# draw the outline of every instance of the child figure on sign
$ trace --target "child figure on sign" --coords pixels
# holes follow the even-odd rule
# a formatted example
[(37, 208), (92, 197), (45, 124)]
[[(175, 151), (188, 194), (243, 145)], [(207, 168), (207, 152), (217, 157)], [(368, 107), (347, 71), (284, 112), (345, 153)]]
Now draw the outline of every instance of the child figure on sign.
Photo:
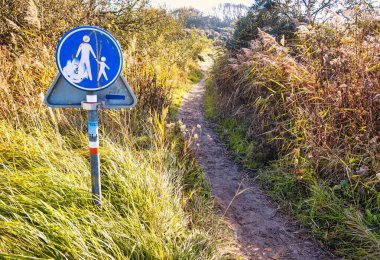
[(108, 80), (107, 73), (106, 75), (105, 68), (110, 69), (106, 64), (106, 62), (105, 64), (106, 59), (105, 57), (101, 57), (101, 61), (97, 61), (99, 65), (98, 80), (97, 78), (98, 82), (103, 75), (105, 79)]

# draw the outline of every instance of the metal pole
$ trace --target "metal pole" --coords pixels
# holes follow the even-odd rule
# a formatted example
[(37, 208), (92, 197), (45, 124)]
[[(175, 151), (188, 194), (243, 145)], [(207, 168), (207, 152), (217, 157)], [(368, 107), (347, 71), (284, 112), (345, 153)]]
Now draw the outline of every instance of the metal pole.
[(92, 191), (93, 195), (94, 203), (99, 206), (101, 205), (101, 190), (100, 167), (99, 147), (98, 132), (98, 117), (97, 110), (88, 110), (88, 119), (89, 139), (89, 143), (90, 161), (91, 169)]
[(98, 115), (97, 111), (99, 103), (97, 103), (97, 95), (87, 95), (87, 102), (82, 103), (82, 107), (88, 111), (88, 124), (89, 146), (90, 159), (91, 173), (92, 189), (94, 204), (100, 207), (101, 203), (101, 190), (100, 167), (99, 147), (98, 130)]

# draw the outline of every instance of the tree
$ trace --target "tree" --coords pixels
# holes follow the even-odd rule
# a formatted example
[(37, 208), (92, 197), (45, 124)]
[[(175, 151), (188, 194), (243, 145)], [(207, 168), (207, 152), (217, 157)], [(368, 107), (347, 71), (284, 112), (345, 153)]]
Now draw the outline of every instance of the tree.
[(173, 11), (173, 16), (177, 19), (183, 21), (185, 27), (188, 28), (193, 28), (191, 27), (198, 28), (205, 28), (206, 24), (205, 17), (202, 12), (194, 8), (182, 7), (184, 8), (179, 8)]
[(273, 0), (259, 0), (249, 10), (247, 15), (236, 22), (236, 29), (233, 36), (233, 39), (227, 43), (227, 47), (234, 48), (247, 47), (249, 41), (258, 37), (258, 30), (259, 28), (279, 39), (284, 35), (287, 38), (292, 38), (295, 31), (300, 22), (304, 21), (305, 19), (295, 11), (289, 3), (289, 1)]
[(301, 11), (304, 10), (306, 19), (308, 24), (314, 24), (319, 16), (323, 16), (323, 14), (326, 10), (335, 6), (338, 4), (339, 0), (302, 0), (302, 2), (297, 3), (299, 7), (297, 8)]
[(249, 8), (246, 6), (242, 4), (224, 3), (225, 4), (220, 4), (216, 7), (213, 8), (214, 11), (217, 17), (221, 16), (223, 22), (224, 22), (228, 25), (229, 25), (233, 22), (245, 16)]

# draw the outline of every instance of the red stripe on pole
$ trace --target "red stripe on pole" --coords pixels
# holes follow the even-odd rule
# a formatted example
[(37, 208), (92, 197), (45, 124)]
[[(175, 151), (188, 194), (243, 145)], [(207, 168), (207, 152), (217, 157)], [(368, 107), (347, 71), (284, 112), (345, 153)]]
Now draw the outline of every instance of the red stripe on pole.
[(99, 148), (89, 148), (90, 155), (91, 154), (98, 154), (99, 152)]

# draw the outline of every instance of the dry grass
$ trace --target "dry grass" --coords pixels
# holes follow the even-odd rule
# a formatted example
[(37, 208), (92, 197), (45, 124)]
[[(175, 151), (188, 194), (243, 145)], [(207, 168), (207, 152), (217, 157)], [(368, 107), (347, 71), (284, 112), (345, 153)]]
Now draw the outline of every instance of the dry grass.
[[(261, 159), (261, 164), (277, 158), (279, 163), (286, 161), (280, 168), (265, 174), (269, 189), (276, 189), (275, 184), (268, 184), (294, 179), (289, 186), (292, 190), (281, 191), (282, 196), (288, 192), (306, 218), (305, 221), (315, 229), (324, 240), (342, 254), (361, 256), (365, 253), (373, 254), (380, 243), (378, 229), (380, 224), (377, 220), (380, 215), (378, 190), (380, 180), (377, 176), (380, 171), (379, 157), (380, 103), (380, 72), (379, 68), (380, 34), (377, 20), (369, 15), (358, 13), (352, 13), (353, 18), (345, 21), (336, 17), (328, 23), (312, 27), (301, 27), (298, 33), (298, 37), (287, 46), (282, 46), (263, 31), (259, 32), (260, 40), (251, 42), (251, 48), (242, 49), (236, 52), (230, 52), (221, 57), (214, 70), (214, 86), (226, 112), (247, 124), (244, 138), (255, 145), (250, 151), (252, 158), (259, 153), (263, 153), (267, 156)], [(350, 228), (351, 212), (366, 215), (356, 222), (362, 232), (358, 232)], [(334, 207), (348, 207), (350, 212), (338, 213), (332, 210), (322, 210), (322, 205)], [(322, 197), (311, 191), (317, 187), (337, 198)], [(337, 215), (343, 219), (343, 224), (339, 223)], [(276, 174), (284, 174), (283, 178), (275, 177)], [(364, 232), (363, 225), (370, 229)], [(346, 243), (347, 239), (351, 239), (352, 244)], [(322, 216), (336, 216), (329, 219)]]
[[(229, 247), (224, 231), (215, 228), (219, 220), (212, 211), (213, 205), (203, 173), (196, 165), (187, 143), (179, 133), (179, 126), (167, 128), (167, 107), (171, 105), (173, 94), (187, 82), (187, 77), (195, 63), (194, 58), (205, 45), (196, 31), (184, 31), (181, 24), (170, 16), (166, 11), (144, 7), (144, 1), (122, 1), (118, 12), (109, 12), (108, 1), (76, 1), (40, 0), (36, 1), (7, 1), (0, 3), (0, 23), (5, 25), (0, 28), (0, 97), (2, 101), (0, 115), (0, 258), (11, 259), (57, 258), (68, 259), (213, 259), (228, 255)], [(101, 209), (94, 207), (91, 200), (86, 128), (86, 112), (74, 109), (49, 109), (43, 102), (43, 97), (57, 73), (54, 58), (55, 45), (64, 32), (75, 26), (84, 24), (98, 25), (110, 31), (121, 43), (126, 64), (123, 72), (137, 97), (138, 105), (131, 110), (112, 110), (100, 112), (100, 144), (102, 184), (104, 203)], [(95, 2), (101, 5), (90, 6)]]
[[(321, 26), (299, 34), (303, 44), (286, 47), (268, 40), (269, 36), (261, 32), (261, 42), (252, 42), (251, 49), (243, 49), (230, 58), (223, 57), (215, 70), (215, 82), (227, 105), (237, 115), (249, 115), (251, 122), (250, 129), (251, 133), (271, 141), (271, 148), (295, 159), (295, 169), (300, 171), (302, 158), (309, 158), (318, 165), (327, 158), (328, 163), (319, 171), (335, 182), (335, 178), (352, 177), (355, 173), (372, 178), (380, 169), (376, 159), (376, 142), (380, 128), (378, 123), (380, 103), (378, 93), (380, 92), (379, 71), (376, 67), (380, 62), (378, 54), (380, 49), (378, 32), (374, 34), (368, 34), (367, 28), (350, 25), (339, 30), (328, 25)], [(358, 170), (364, 165), (370, 167), (366, 170)], [(347, 166), (356, 171), (346, 172)]]

